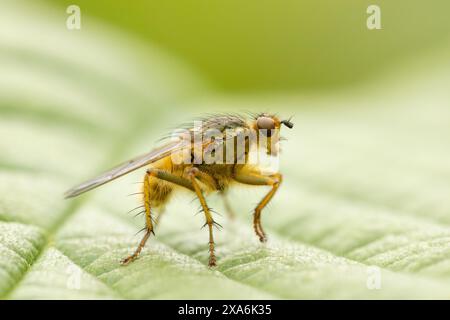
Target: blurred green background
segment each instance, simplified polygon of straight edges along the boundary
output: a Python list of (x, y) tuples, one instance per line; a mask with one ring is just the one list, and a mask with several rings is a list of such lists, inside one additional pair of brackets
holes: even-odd
[[(450, 298), (450, 29), (448, 1), (286, 1), (114, 1), (48, 1), (0, 0), (0, 299), (87, 299), (92, 298), (145, 299), (301, 299)], [(149, 151), (171, 128), (206, 112), (244, 111), (273, 111), (285, 118), (293, 114), (294, 129), (284, 129), (280, 170), (284, 176), (282, 187), (263, 214), (263, 223), (270, 238), (266, 245), (260, 245), (252, 231), (252, 208), (268, 190), (237, 186), (230, 195), (237, 219), (228, 220), (221, 199), (212, 194), (207, 203), (223, 215), (214, 216), (225, 228), (216, 234), (218, 266), (214, 271), (207, 268), (207, 236), (191, 194), (180, 193), (170, 203), (160, 225), (137, 261), (125, 268), (118, 262), (135, 248), (144, 219), (125, 213), (140, 204), (141, 199), (125, 195), (136, 192), (143, 173), (142, 169), (75, 199), (63, 200), (63, 192), (75, 184), (133, 156)], [(369, 31), (366, 26), (368, 4), (380, 5), (383, 30)], [(76, 3), (81, 9), (81, 30), (66, 29), (67, 5)], [(374, 266), (382, 287), (373, 289), (368, 284)]]
[[(420, 1), (416, 0), (378, 1), (362, 0), (358, 1), (350, 0), (339, 1), (329, 0), (250, 0), (246, 1), (232, 0), (180, 0), (156, 1), (137, 0), (131, 5), (124, 1), (92, 0), (78, 0), (77, 4), (81, 7), (85, 16), (83, 30), (89, 32), (91, 17), (95, 17), (167, 50), (193, 66), (219, 88), (229, 91), (259, 91), (286, 90), (293, 91), (316, 90), (353, 85), (387, 71), (401, 61), (425, 54), (448, 42), (450, 31), (449, 18), (450, 4), (447, 0)], [(366, 26), (366, 8), (372, 4), (379, 5), (382, 11), (382, 31), (369, 31)], [(69, 1), (54, 0), (49, 2), (62, 11), (73, 2)]]

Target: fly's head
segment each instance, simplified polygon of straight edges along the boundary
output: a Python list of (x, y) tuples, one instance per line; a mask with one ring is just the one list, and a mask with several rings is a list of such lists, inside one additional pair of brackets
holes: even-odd
[(278, 153), (278, 143), (280, 139), (280, 130), (283, 125), (290, 129), (294, 126), (290, 119), (285, 120), (281, 120), (278, 116), (271, 114), (265, 113), (261, 113), (255, 117), (252, 128), (256, 131), (260, 147), (266, 146), (267, 150), (267, 154), (274, 155), (276, 156)]

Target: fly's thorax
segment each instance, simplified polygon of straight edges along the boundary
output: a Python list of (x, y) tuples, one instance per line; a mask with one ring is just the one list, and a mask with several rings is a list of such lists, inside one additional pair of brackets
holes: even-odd
[(215, 129), (209, 129), (202, 134), (201, 138), (197, 135), (185, 135), (188, 140), (186, 144), (190, 146), (173, 153), (171, 157), (174, 164), (179, 165), (224, 165), (247, 164), (247, 163), (277, 168), (278, 163), (279, 137), (279, 129), (274, 129), (270, 130), (264, 129), (257, 130), (246, 128), (233, 128), (222, 131)]
[(280, 121), (275, 118), (271, 118), (267, 116), (261, 116), (256, 120), (248, 122), (236, 121), (232, 118), (222, 117), (215, 119), (210, 119), (205, 122), (195, 122), (195, 126), (177, 135), (178, 139), (184, 140), (186, 147), (176, 152), (172, 155), (173, 162), (177, 164), (211, 165), (216, 164), (245, 164), (249, 163), (258, 165), (263, 163), (271, 162), (270, 166), (277, 162), (279, 150), (279, 137)]

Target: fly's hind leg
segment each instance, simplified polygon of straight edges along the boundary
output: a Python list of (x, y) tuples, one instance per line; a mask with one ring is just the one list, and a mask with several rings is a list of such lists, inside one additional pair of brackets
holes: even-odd
[(256, 173), (239, 173), (239, 172), (235, 174), (234, 179), (239, 182), (250, 185), (254, 185), (271, 186), (272, 188), (263, 198), (258, 204), (254, 210), (254, 214), (253, 225), (255, 232), (259, 238), (260, 242), (266, 242), (267, 238), (261, 224), (261, 213), (264, 207), (266, 207), (275, 194), (279, 187), (281, 183), (282, 179), (282, 175), (278, 173), (271, 175), (267, 176)]
[(156, 175), (150, 170), (148, 170), (144, 178), (143, 191), (143, 197), (145, 213), (145, 233), (134, 253), (125, 258), (121, 262), (124, 266), (133, 261), (137, 258), (144, 247), (151, 233), (155, 234), (154, 233), (153, 226), (152, 210), (150, 204), (150, 195), (151, 189), (150, 182), (150, 178)]
[[(125, 265), (133, 261), (137, 258), (144, 247), (148, 239), (153, 232), (154, 235), (154, 225), (157, 224), (153, 221), (151, 204), (154, 202), (163, 206), (171, 190), (172, 189), (162, 191), (156, 179), (174, 183), (178, 185), (183, 186), (193, 191), (195, 191), (190, 181), (184, 178), (174, 175), (168, 171), (152, 168), (147, 170), (145, 177), (144, 176), (143, 195), (144, 207), (146, 216), (145, 223), (145, 233), (134, 253), (121, 261)], [(160, 218), (158, 215), (157, 222)]]
[(197, 181), (197, 177), (200, 178), (213, 179), (205, 173), (200, 171), (199, 169), (194, 167), (188, 170), (188, 176), (191, 182), (195, 192), (199, 200), (206, 218), (205, 227), (207, 224), (209, 231), (209, 251), (210, 255), (209, 260), (209, 264), (207, 264), (211, 267), (216, 266), (215, 247), (214, 239), (213, 234), (213, 228), (214, 224), (218, 224), (213, 220), (210, 209), (207, 204), (202, 191)]

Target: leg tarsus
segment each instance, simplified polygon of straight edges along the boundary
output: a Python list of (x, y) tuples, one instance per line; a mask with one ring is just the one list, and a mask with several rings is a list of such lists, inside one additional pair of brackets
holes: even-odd
[(261, 224), (261, 220), (260, 215), (261, 217), (261, 211), (257, 211), (255, 210), (254, 216), (254, 220), (253, 225), (254, 223), (254, 229), (256, 234), (259, 238), (260, 242), (264, 243), (267, 242), (267, 237), (263, 229)]
[(209, 249), (211, 253), (212, 251), (212, 256), (210, 253), (210, 257), (208, 262), (208, 266), (211, 267), (215, 267), (217, 264), (216, 258), (214, 252), (215, 251), (214, 246), (214, 242), (209, 242)]
[(123, 265), (127, 265), (137, 259), (140, 253), (144, 247), (146, 242), (151, 234), (154, 234), (153, 230), (147, 228), (144, 236), (136, 249), (134, 253), (125, 258), (121, 260), (121, 264)]

